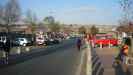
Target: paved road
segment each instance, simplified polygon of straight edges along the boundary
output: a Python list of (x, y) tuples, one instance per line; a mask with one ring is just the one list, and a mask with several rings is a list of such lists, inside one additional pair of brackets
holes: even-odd
[(128, 72), (125, 73), (122, 68), (121, 65), (115, 66), (117, 67), (112, 67), (113, 59), (114, 61), (114, 55), (115, 57), (117, 50), (116, 52), (117, 48), (107, 48), (99, 49), (101, 48), (97, 48), (93, 50), (97, 50), (96, 51), (100, 58), (102, 62), (104, 69), (104, 75), (132, 75), (130, 74), (132, 73)]
[(54, 50), (53, 48), (54, 52), (50, 52), (49, 54), (44, 55), (31, 59), (25, 61), (20, 63), (20, 62), (16, 64), (6, 67), (2, 68), (0, 68), (0, 75), (81, 75), (79, 74), (83, 75), (82, 68), (85, 55), (84, 56), (85, 52), (85, 49), (84, 51), (80, 51), (80, 52), (76, 50), (74, 43), (74, 40), (70, 40), (69, 42), (68, 40), (66, 44), (61, 44), (63, 45), (59, 47), (61, 48), (54, 48), (58, 50)]

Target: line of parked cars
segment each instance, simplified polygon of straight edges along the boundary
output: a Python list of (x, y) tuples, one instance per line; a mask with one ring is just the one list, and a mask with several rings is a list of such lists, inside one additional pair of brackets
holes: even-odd
[(13, 40), (12, 44), (16, 46), (26, 46), (28, 42), (29, 41), (25, 38), (15, 38), (17, 39)]
[(65, 37), (63, 33), (49, 32), (45, 33), (45, 34), (41, 32), (40, 32), (36, 34), (36, 44), (39, 45), (48, 45), (59, 44), (61, 41), (65, 39)]
[(10, 36), (8, 33), (4, 32), (0, 32), (0, 42), (6, 43), (5, 42), (7, 41), (7, 37), (11, 36), (10, 37), (11, 45), (14, 46), (26, 46), (41, 45), (49, 45), (58, 44), (63, 41), (63, 40), (68, 38), (68, 34), (66, 37), (66, 34), (62, 33), (48, 32), (46, 33), (40, 32), (34, 35), (30, 34), (26, 34), (14, 33), (10, 33)]
[(16, 33), (12, 33), (0, 32), (0, 42), (5, 43), (6, 43), (9, 38), (10, 40), (10, 45), (13, 46), (24, 46), (33, 45), (34, 40), (32, 34), (24, 34)]

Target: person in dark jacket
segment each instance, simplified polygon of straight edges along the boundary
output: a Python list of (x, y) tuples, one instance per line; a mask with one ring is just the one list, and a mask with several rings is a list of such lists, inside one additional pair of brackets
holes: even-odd
[(6, 55), (5, 62), (7, 65), (9, 63), (9, 59), (8, 61), (10, 50), (11, 46), (10, 39), (7, 39), (7, 40), (4, 44), (3, 48), (5, 52)]
[(78, 51), (79, 50), (80, 51), (82, 43), (82, 40), (79, 38), (78, 38), (76, 43)]
[(0, 41), (0, 49), (2, 52), (4, 45), (4, 43)]

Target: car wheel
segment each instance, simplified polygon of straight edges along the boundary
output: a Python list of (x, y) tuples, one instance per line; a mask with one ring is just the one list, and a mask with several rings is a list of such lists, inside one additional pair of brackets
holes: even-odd
[(23, 46), (26, 46), (26, 43), (24, 43)]

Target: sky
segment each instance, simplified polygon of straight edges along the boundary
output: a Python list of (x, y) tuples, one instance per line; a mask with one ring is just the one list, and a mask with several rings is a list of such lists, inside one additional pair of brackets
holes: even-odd
[[(121, 17), (121, 13), (120, 6), (118, 2), (118, 0), (19, 0), (19, 2), (22, 12), (23, 15), (25, 15), (27, 10), (32, 10), (37, 16), (39, 20), (41, 20), (48, 16), (52, 16), (56, 19), (55, 20), (65, 24), (93, 24), (104, 25), (102, 24), (111, 25), (117, 25), (119, 20)], [(3, 4), (7, 2), (7, 0), (0, 0), (0, 4)]]

